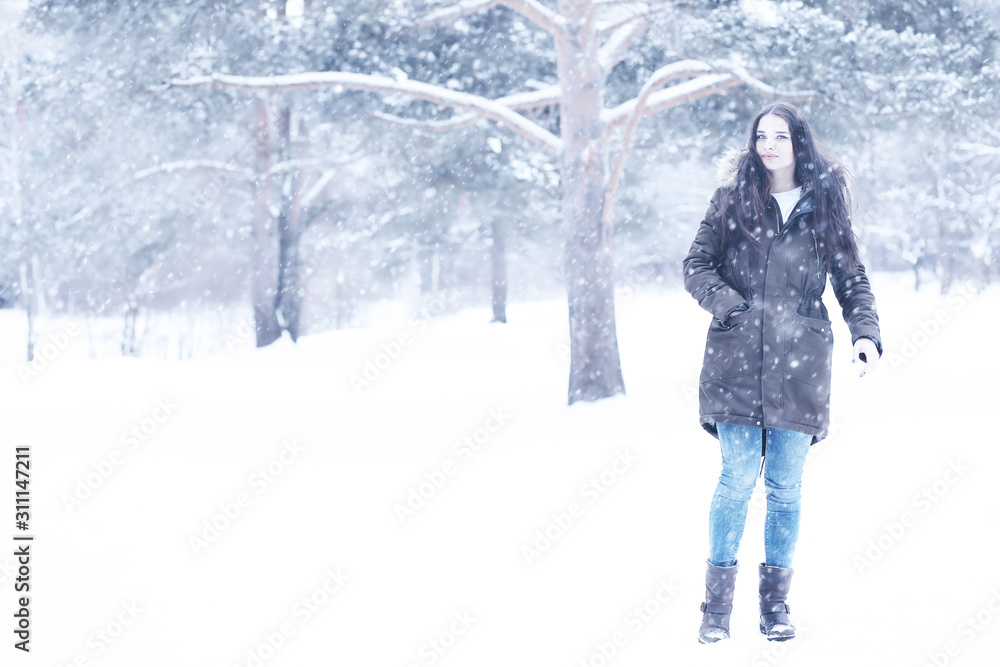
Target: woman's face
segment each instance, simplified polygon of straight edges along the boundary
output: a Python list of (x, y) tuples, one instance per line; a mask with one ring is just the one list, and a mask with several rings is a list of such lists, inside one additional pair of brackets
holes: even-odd
[(795, 157), (789, 128), (785, 119), (769, 113), (760, 119), (756, 132), (756, 152), (769, 172), (773, 183), (780, 185), (791, 184), (794, 179)]

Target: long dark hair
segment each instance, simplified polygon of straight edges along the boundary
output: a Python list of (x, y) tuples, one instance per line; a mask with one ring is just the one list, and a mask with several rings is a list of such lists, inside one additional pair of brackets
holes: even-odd
[(720, 216), (724, 223), (726, 248), (736, 247), (746, 240), (754, 248), (760, 248), (759, 234), (763, 224), (765, 208), (769, 198), (770, 176), (756, 150), (756, 135), (760, 119), (772, 114), (785, 120), (789, 126), (795, 162), (795, 177), (805, 191), (812, 190), (814, 230), (823, 250), (824, 260), (827, 268), (835, 262), (848, 269), (853, 268), (861, 263), (850, 221), (850, 204), (851, 198), (848, 169), (823, 153), (815, 141), (810, 127), (798, 108), (788, 103), (778, 102), (764, 107), (752, 120), (747, 147), (739, 157), (735, 183), (732, 189), (723, 199)]

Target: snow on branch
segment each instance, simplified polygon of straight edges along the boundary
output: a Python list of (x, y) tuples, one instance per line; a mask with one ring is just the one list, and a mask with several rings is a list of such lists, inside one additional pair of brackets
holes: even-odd
[(240, 177), (247, 182), (251, 182), (256, 179), (252, 173), (240, 167), (222, 162), (207, 160), (184, 160), (165, 163), (148, 168), (135, 173), (133, 177), (133, 182), (145, 179), (158, 174), (167, 174), (182, 171), (193, 171), (202, 170), (219, 171), (232, 174)]
[(612, 34), (621, 28), (637, 22), (643, 25), (652, 17), (665, 11), (663, 7), (651, 8), (647, 7), (644, 11), (640, 12), (627, 13), (616, 16), (612, 22), (598, 24), (597, 28), (600, 35), (605, 35)]
[[(745, 85), (769, 96), (797, 100), (817, 98), (818, 94), (808, 91), (782, 91), (751, 76), (745, 69), (738, 67), (717, 67), (701, 61), (687, 60), (676, 62), (661, 68), (652, 74), (637, 97), (604, 112), (601, 117), (611, 128), (630, 122), (633, 116), (639, 117), (649, 115), (737, 85)], [(658, 90), (670, 82), (687, 77), (689, 80), (673, 86), (666, 90)]]
[(550, 10), (536, 0), (499, 0), (499, 3), (520, 14), (547, 31), (554, 34), (563, 30), (566, 23), (565, 17)]
[(448, 21), (453, 20), (489, 9), (497, 5), (500, 0), (468, 0), (464, 2), (459, 2), (452, 5), (441, 8), (426, 15), (413, 26), (416, 28), (424, 28)]
[[(727, 74), (706, 74), (676, 85), (665, 91), (660, 90), (659, 95), (663, 100), (655, 100), (658, 89), (668, 82), (684, 76), (689, 76), (698, 71), (711, 70), (707, 64), (696, 61), (681, 61), (664, 67), (654, 73), (646, 83), (628, 110), (627, 123), (623, 136), (622, 143), (612, 165), (605, 197), (612, 198), (617, 189), (626, 165), (632, 139), (640, 119), (653, 109), (666, 108), (665, 104), (676, 106), (720, 91), (740, 83), (734, 76)], [(612, 201), (606, 201), (605, 210), (610, 212)]]
[(705, 62), (693, 60), (685, 60), (672, 63), (660, 68), (651, 75), (635, 98), (623, 103), (612, 109), (607, 110), (602, 114), (604, 122), (612, 128), (631, 121), (649, 113), (649, 99), (656, 91), (672, 81), (682, 78), (688, 78), (705, 75), (713, 72), (713, 67)]
[(695, 100), (742, 84), (741, 79), (729, 73), (717, 73), (704, 75), (675, 85), (665, 90), (660, 90), (650, 95), (646, 105), (641, 115), (651, 115)]
[(645, 31), (649, 25), (643, 20), (646, 15), (632, 17), (621, 23), (612, 33), (608, 40), (600, 49), (599, 60), (602, 67), (605, 71), (610, 71), (622, 58), (635, 39)]
[(982, 121), (980, 118), (977, 124), (981, 130), (985, 132), (998, 139), (1000, 139), (1000, 131), (998, 131), (987, 123)]
[(517, 93), (496, 99), (497, 103), (512, 109), (532, 109), (559, 104), (561, 99), (561, 87), (558, 85), (550, 85), (529, 92)]
[(465, 0), (432, 12), (415, 24), (415, 28), (423, 28), (456, 19), (486, 10), (498, 5), (507, 7), (518, 13), (550, 33), (555, 33), (563, 29), (566, 20), (560, 15), (552, 11), (535, 0)]
[[(474, 112), (459, 114), (449, 119), (440, 121), (423, 121), (403, 118), (398, 116), (377, 111), (373, 114), (376, 118), (414, 129), (435, 132), (442, 132), (471, 126), (483, 119), (483, 114)], [(559, 86), (546, 86), (540, 89), (528, 92), (514, 94), (496, 99), (495, 103), (499, 104), (511, 109), (532, 109), (559, 104), (561, 100), (561, 90)]]
[(465, 113), (456, 115), (449, 119), (441, 121), (430, 120), (426, 121), (405, 118), (377, 111), (371, 115), (381, 120), (413, 129), (434, 132), (443, 132), (471, 126), (483, 119), (482, 115), (475, 113)]
[(783, 90), (770, 85), (752, 76), (745, 68), (739, 67), (722, 68), (720, 71), (727, 72), (737, 77), (742, 84), (754, 89), (772, 98), (782, 98), (790, 101), (809, 100), (820, 100), (821, 96), (814, 91), (803, 91)]
[(957, 142), (954, 145), (954, 149), (966, 151), (971, 154), (978, 157), (987, 156), (1000, 156), (1000, 147), (990, 145), (983, 143)]
[(309, 209), (313, 204), (333, 181), (339, 172), (339, 170), (329, 169), (322, 174), (318, 180), (302, 197), (301, 204), (304, 209)]
[(635, 6), (637, 5), (645, 7), (662, 7), (668, 4), (665, 0), (659, 2), (647, 0), (593, 0), (592, 6), (603, 9), (603, 8), (617, 6)]
[(266, 177), (310, 167), (327, 167), (332, 164), (344, 164), (350, 162), (351, 160), (332, 161), (328, 159), (295, 159), (276, 163), (261, 175)]
[(506, 126), (517, 133), (554, 153), (561, 151), (562, 141), (542, 127), (503, 104), (480, 96), (452, 90), (439, 86), (411, 80), (397, 80), (382, 76), (340, 72), (311, 72), (298, 74), (263, 77), (250, 77), (216, 74), (182, 80), (174, 79), (158, 90), (181, 89), (205, 87), (274, 92), (304, 90), (327, 87), (342, 88), (384, 94), (396, 94), (433, 103), (443, 107), (473, 112)]
[(100, 197), (84, 206), (71, 217), (60, 222), (57, 227), (62, 228), (72, 225), (83, 220), (92, 215), (102, 206), (133, 185), (146, 179), (161, 174), (168, 174), (177, 172), (206, 170), (231, 174), (246, 182), (252, 182), (256, 179), (253, 173), (238, 166), (223, 162), (208, 160), (184, 160), (165, 163), (136, 172), (130, 180), (120, 183), (116, 189)]
[[(606, 198), (613, 197), (624, 171), (632, 140), (639, 121), (643, 117), (708, 96), (738, 85), (747, 85), (772, 96), (780, 96), (779, 91), (753, 77), (741, 68), (720, 69), (702, 61), (686, 60), (672, 63), (659, 69), (651, 75), (635, 98), (603, 113), (602, 118), (610, 130), (625, 123), (622, 144), (614, 160), (609, 177), (609, 186), (606, 190)], [(682, 78), (688, 79), (663, 90), (665, 85)], [(606, 201), (605, 211), (609, 217), (613, 202)], [(796, 93), (797, 97), (812, 96), (812, 93)]]

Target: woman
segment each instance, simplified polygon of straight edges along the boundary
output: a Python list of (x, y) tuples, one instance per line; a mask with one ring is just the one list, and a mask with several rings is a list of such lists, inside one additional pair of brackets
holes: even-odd
[(786, 601), (792, 574), (791, 563), (798, 534), (801, 474), (809, 447), (826, 436), (828, 430), (833, 334), (822, 296), (828, 276), (850, 331), (860, 376), (874, 369), (883, 350), (874, 299), (851, 229), (846, 170), (819, 152), (807, 122), (796, 107), (781, 102), (764, 108), (753, 120), (747, 148), (731, 154), (724, 183), (716, 192), (683, 265), (686, 290), (712, 315), (700, 382), (701, 425), (721, 442), (722, 470), (710, 509), (710, 549), (699, 641), (706, 644), (728, 638), (739, 545), (759, 468), (766, 485), (765, 560), (759, 567), (760, 630), (769, 640), (783, 641), (795, 636)]

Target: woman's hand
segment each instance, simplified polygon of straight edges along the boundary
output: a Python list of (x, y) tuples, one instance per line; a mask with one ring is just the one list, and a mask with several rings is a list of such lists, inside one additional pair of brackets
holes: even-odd
[(854, 356), (852, 363), (857, 364), (861, 364), (860, 368), (859, 377), (864, 377), (869, 371), (874, 371), (877, 366), (880, 356), (877, 348), (875, 344), (871, 339), (862, 337), (858, 339), (853, 348)]
[(725, 319), (720, 323), (725, 329), (730, 329), (736, 326), (736, 321), (741, 314), (746, 312), (752, 308), (748, 304), (744, 302), (733, 308), (728, 312)]

